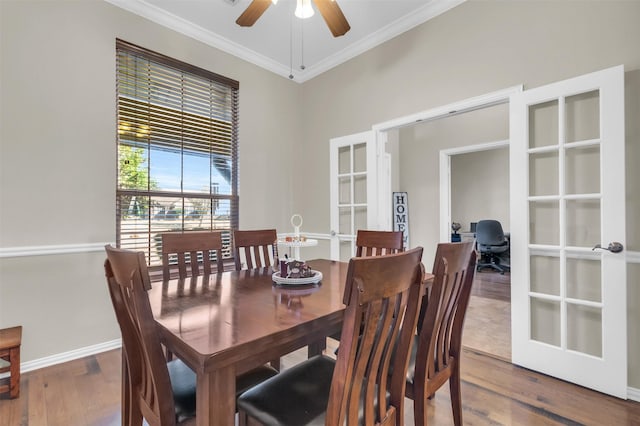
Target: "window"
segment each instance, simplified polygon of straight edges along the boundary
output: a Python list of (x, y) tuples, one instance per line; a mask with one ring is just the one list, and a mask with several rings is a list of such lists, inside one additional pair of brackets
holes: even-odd
[(230, 258), (231, 229), (237, 229), (238, 219), (237, 169), (238, 159), (238, 82), (122, 41), (117, 39), (117, 129), (118, 173), (116, 193), (117, 243), (119, 247), (145, 252), (150, 266), (161, 264), (161, 233), (176, 230), (223, 230), (223, 239), (227, 248), (222, 255)]

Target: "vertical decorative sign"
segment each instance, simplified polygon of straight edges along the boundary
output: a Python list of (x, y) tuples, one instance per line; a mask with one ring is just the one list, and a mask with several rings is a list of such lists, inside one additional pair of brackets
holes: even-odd
[(407, 192), (393, 192), (393, 231), (403, 231), (403, 246), (405, 250), (409, 247), (408, 201)]

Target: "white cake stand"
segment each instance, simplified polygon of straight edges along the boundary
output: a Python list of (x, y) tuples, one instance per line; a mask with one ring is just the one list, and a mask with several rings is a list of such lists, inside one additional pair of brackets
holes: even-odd
[(294, 229), (293, 241), (278, 240), (277, 244), (289, 248), (289, 258), (292, 255), (291, 250), (293, 247), (293, 259), (301, 260), (300, 255), (300, 247), (310, 247), (318, 245), (318, 240), (314, 239), (306, 239), (303, 241), (300, 240), (300, 228), (303, 222), (302, 216), (298, 214), (294, 214), (291, 218), (291, 223)]

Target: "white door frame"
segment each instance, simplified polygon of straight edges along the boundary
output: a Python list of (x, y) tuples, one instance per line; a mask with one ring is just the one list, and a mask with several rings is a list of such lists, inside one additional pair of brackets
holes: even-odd
[(440, 177), (439, 181), (440, 187), (440, 241), (445, 242), (449, 240), (451, 233), (450, 229), (451, 221), (451, 157), (455, 155), (478, 152), (507, 147), (509, 147), (509, 139), (498, 141), (455, 148), (442, 150), (440, 152)]
[[(417, 123), (431, 121), (452, 116), (509, 102), (509, 97), (515, 93), (522, 92), (523, 84), (459, 101), (388, 121), (376, 124), (372, 126), (375, 136), (375, 142), (377, 157), (378, 176), (377, 219), (377, 229), (391, 229), (392, 225), (391, 174), (389, 170), (390, 163), (386, 154), (386, 145), (388, 138), (388, 132), (413, 125)], [(445, 226), (441, 222), (439, 227)], [(443, 242), (449, 241), (447, 237)]]

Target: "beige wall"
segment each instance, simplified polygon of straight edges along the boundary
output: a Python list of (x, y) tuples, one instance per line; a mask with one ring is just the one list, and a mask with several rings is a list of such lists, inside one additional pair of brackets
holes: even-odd
[[(432, 264), (436, 244), (440, 239), (439, 208), (440, 185), (439, 176), (439, 160), (440, 150), (493, 142), (508, 139), (508, 108), (506, 104), (415, 125), (401, 129), (399, 138), (400, 164), (400, 190), (409, 193), (410, 240), (412, 245), (421, 245), (425, 247), (426, 264)], [(503, 196), (496, 195), (495, 200), (501, 200), (505, 206), (501, 215), (508, 217), (509, 213), (508, 176), (508, 152), (507, 155), (507, 167), (499, 170), (501, 175), (492, 177), (487, 173), (483, 172), (487, 178), (504, 181)], [(452, 174), (452, 189), (455, 193), (470, 194), (475, 190), (467, 187), (467, 182), (456, 183), (455, 179), (465, 177)], [(452, 193), (452, 215), (456, 212), (456, 198)], [(452, 216), (453, 220), (460, 221), (456, 216)], [(481, 178), (476, 184), (482, 185)], [(471, 210), (468, 215), (474, 215)], [(465, 229), (468, 229), (468, 219)]]
[[(636, 40), (640, 40), (640, 1), (545, 1), (475, 1), (471, 0), (430, 21), (307, 82), (303, 88), (303, 114), (306, 125), (300, 147), (315, 162), (304, 166), (304, 175), (309, 177), (297, 183), (296, 209), (305, 216), (305, 227), (314, 232), (329, 232), (328, 139), (370, 129), (373, 124), (520, 84), (530, 88), (621, 64), (625, 65), (627, 85), (627, 191), (628, 197), (627, 246), (639, 250), (640, 232), (635, 220), (640, 214), (637, 162), (640, 149), (640, 121), (637, 114), (640, 89), (637, 73), (640, 68), (640, 52)], [(409, 192), (412, 244), (425, 244), (425, 265), (432, 262), (439, 231), (438, 153), (440, 149), (468, 144), (458, 140), (450, 140), (448, 145), (428, 137), (433, 130), (422, 125), (402, 130), (400, 144), (411, 143), (410, 147), (401, 144), (401, 191)], [(629, 339), (629, 382), (631, 386), (640, 387), (640, 342)], [(637, 298), (628, 300), (635, 308), (629, 310), (629, 330), (635, 330), (640, 320)], [(629, 297), (637, 296), (637, 275), (629, 275)], [(481, 129), (498, 137), (484, 141), (501, 139), (502, 130)], [(636, 113), (632, 115), (629, 106), (634, 106)]]
[[(101, 1), (18, 1), (2, 0), (0, 6), (0, 247), (4, 249), (18, 247), (115, 242), (116, 129), (115, 104), (115, 39), (120, 38), (240, 81), (240, 225), (245, 228), (274, 227), (286, 229), (291, 210), (292, 146), (300, 140), (299, 112), (301, 86), (295, 83)], [(104, 256), (101, 252), (8, 258), (0, 258), (0, 327), (16, 324), (24, 324), (23, 362), (119, 338), (119, 334), (106, 289), (102, 267)], [(288, 125), (282, 126), (282, 117), (287, 117)]]
[(509, 212), (509, 148), (502, 148), (484, 151), (455, 155), (451, 157), (451, 211), (452, 221), (458, 222), (462, 225), (461, 231), (469, 230), (471, 222), (477, 222), (484, 219), (499, 220), (505, 232), (510, 231)]

